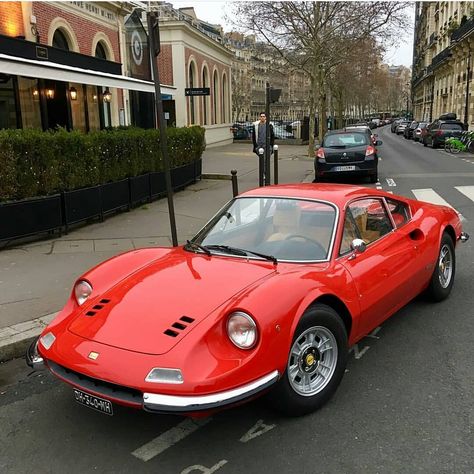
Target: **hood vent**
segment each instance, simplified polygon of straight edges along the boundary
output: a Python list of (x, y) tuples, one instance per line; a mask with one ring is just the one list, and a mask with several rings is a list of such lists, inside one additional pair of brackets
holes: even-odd
[(87, 317), (88, 316), (94, 316), (99, 310), (103, 309), (105, 305), (111, 301), (110, 299), (101, 299), (99, 303), (93, 306), (92, 310), (89, 311), (85, 313)]
[[(173, 329), (169, 328), (164, 331), (164, 334), (171, 337), (177, 337), (180, 333), (182, 331), (186, 329), (188, 325), (195, 321), (194, 320), (194, 319), (190, 317), (186, 316), (182, 316), (179, 321), (173, 323), (171, 326)], [(183, 323), (187, 323), (188, 324), (183, 324)]]

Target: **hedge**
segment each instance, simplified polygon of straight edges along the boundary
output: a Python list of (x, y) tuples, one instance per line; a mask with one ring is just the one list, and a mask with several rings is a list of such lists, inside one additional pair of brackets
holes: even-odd
[[(79, 131), (67, 131), (63, 129), (44, 132), (36, 129), (0, 130), (0, 201), (25, 199), (29, 197), (42, 196), (110, 182), (154, 171), (163, 171), (163, 165), (160, 148), (160, 130), (132, 128), (117, 128), (85, 134)], [(175, 168), (199, 159), (205, 149), (204, 128), (196, 126), (185, 128), (168, 128), (168, 146), (171, 168)]]

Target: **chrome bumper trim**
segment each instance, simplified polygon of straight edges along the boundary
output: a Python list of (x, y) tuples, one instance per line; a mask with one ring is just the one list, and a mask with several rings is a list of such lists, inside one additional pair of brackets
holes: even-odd
[(32, 342), (28, 348), (25, 356), (27, 365), (36, 370), (42, 370), (46, 368), (45, 363), (43, 357), (39, 353), (37, 348), (39, 337), (36, 337)]
[(249, 384), (227, 391), (209, 395), (195, 396), (179, 396), (148, 393), (143, 394), (144, 409), (148, 411), (159, 412), (169, 412), (180, 413), (207, 410), (221, 407), (239, 402), (248, 398), (264, 390), (274, 384), (279, 379), (279, 372), (276, 370), (269, 374)]
[(460, 235), (459, 240), (461, 240), (461, 242), (467, 242), (465, 241), (469, 240), (469, 234), (465, 233), (467, 232), (462, 232)]

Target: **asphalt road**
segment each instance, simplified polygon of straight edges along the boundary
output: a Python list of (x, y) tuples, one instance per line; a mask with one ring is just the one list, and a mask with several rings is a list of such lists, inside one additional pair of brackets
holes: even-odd
[[(295, 419), (281, 417), (268, 408), (264, 399), (215, 415), (211, 419), (191, 420), (168, 416), (158, 416), (116, 407), (114, 417), (102, 415), (79, 405), (74, 401), (72, 390), (46, 373), (29, 374), (22, 361), (10, 361), (0, 369), (0, 473), (13, 473), (123, 473), (269, 473), (474, 473), (474, 359), (472, 355), (474, 284), (471, 277), (473, 261), (472, 245), (470, 241), (459, 248), (456, 281), (450, 299), (436, 305), (420, 297), (400, 311), (352, 350), (346, 374), (336, 395), (323, 409), (306, 417)], [(466, 195), (474, 184), (474, 158), (452, 157), (441, 151), (429, 149), (394, 135), (386, 127), (377, 131), (384, 144), (380, 148), (379, 184), (375, 185), (402, 195), (440, 197), (461, 212), (465, 219), (465, 230), (474, 237), (474, 202)]]

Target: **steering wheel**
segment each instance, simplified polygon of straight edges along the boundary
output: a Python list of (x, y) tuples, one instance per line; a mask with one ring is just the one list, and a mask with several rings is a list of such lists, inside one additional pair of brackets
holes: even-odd
[(287, 236), (286, 236), (284, 240), (301, 239), (312, 244), (317, 247), (319, 253), (323, 254), (321, 255), (326, 255), (326, 250), (319, 242), (304, 235), (298, 234), (291, 234)]

